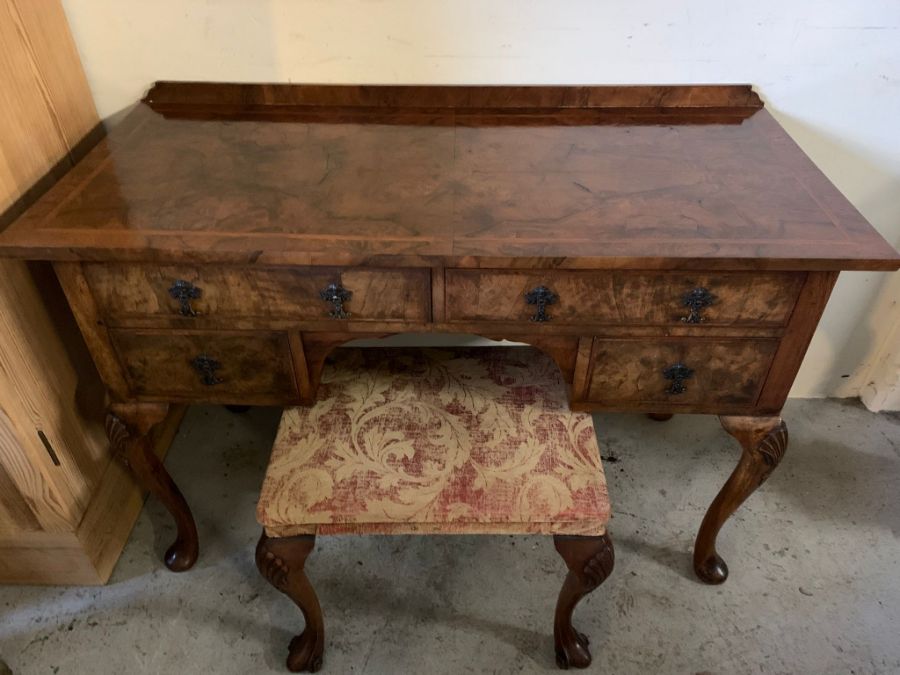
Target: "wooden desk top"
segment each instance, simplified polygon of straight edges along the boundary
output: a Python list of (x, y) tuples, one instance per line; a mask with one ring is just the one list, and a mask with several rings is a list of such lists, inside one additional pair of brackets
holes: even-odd
[(482, 267), (781, 269), (804, 270), (898, 269), (900, 257), (812, 163), (767, 111), (749, 86), (627, 87), (367, 87), (158, 83), (120, 125), (22, 217), (0, 234), (0, 254), (25, 258), (63, 260), (143, 260), (280, 264), (436, 265)]

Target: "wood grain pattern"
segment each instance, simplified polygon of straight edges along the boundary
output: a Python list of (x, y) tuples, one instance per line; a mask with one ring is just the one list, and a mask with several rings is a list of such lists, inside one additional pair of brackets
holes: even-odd
[(6, 0), (14, 23), (22, 38), (27, 55), (31, 59), (41, 93), (69, 155), (79, 142), (93, 130), (98, 123), (98, 117), (84, 71), (78, 58), (78, 52), (68, 24), (65, 12), (61, 3), (53, 1), (32, 2), (28, 0)]
[[(136, 483), (131, 472), (120, 462), (114, 461), (109, 463), (77, 530), (78, 539), (89, 558), (97, 578), (96, 583), (105, 583), (110, 577), (143, 506), (146, 491)], [(186, 410), (184, 405), (169, 406), (166, 418), (152, 429), (148, 439), (151, 450), (160, 463), (163, 461), (184, 417)], [(115, 513), (117, 518), (110, 518), (110, 513)]]
[(661, 274), (615, 273), (614, 278), (616, 303), (627, 323), (645, 325), (672, 325), (685, 324), (691, 314), (685, 303), (685, 296), (697, 289), (707, 289), (712, 296), (711, 304), (698, 312), (702, 327), (723, 326), (747, 327), (784, 326), (792, 312), (805, 277), (803, 273), (718, 273), (692, 272), (694, 273)]
[[(236, 88), (222, 87), (224, 106), (216, 110), (214, 87), (184, 86), (184, 104), (175, 104), (180, 86), (171, 83), (147, 98), (158, 106), (165, 90), (165, 116), (145, 103), (22, 218), (0, 235), (0, 253), (15, 256), (54, 259), (197, 261), (283, 265), (323, 265), (676, 269), (897, 269), (900, 258), (799, 149), (745, 88), (607, 88), (463, 88), (396, 88), (263, 87), (248, 96), (248, 109), (271, 100), (278, 119), (252, 118), (233, 125)], [(740, 123), (710, 121), (708, 101), (736, 106)], [(634, 110), (669, 114), (671, 125), (634, 117)], [(378, 100), (377, 115), (400, 117), (399, 124), (373, 124), (371, 99)], [(481, 101), (494, 122), (457, 119), (478, 112)], [(335, 99), (356, 112), (349, 121), (333, 108)], [(585, 110), (591, 119), (563, 120), (557, 115)], [(426, 111), (435, 104), (445, 112), (435, 118)], [(301, 119), (313, 107), (323, 118)], [(532, 126), (516, 124), (533, 111)]]
[(780, 343), (758, 402), (759, 408), (771, 411), (780, 411), (786, 401), (822, 314), (838, 277), (836, 272), (809, 273), (804, 284), (784, 338)]
[[(553, 356), (572, 391), (572, 408), (774, 416), (784, 401), (839, 269), (898, 269), (900, 258), (797, 147), (748, 87), (359, 87), (166, 83), (156, 86), (124, 122), (22, 217), (0, 233), (0, 255), (52, 261), (114, 403), (121, 410), (147, 401), (196, 401), (278, 405), (313, 402), (328, 352), (350, 339), (408, 332), (464, 332), (531, 343)], [(547, 323), (534, 323), (523, 293), (544, 284), (560, 296)], [(333, 281), (352, 291), (347, 318), (332, 319), (318, 292)], [(702, 287), (716, 297), (698, 323), (687, 323), (684, 295)], [(177, 278), (201, 287), (185, 317), (168, 290)], [(693, 371), (676, 393), (662, 371), (679, 362)], [(190, 362), (201, 355), (218, 362), (206, 373)], [(28, 523), (20, 504), (3, 503), (3, 510)], [(173, 511), (184, 529), (190, 512), (183, 502)], [(726, 486), (724, 499), (734, 503), (739, 489)]]
[[(133, 395), (145, 400), (200, 401), (227, 403), (247, 403), (260, 405), (296, 400), (298, 396), (287, 333), (173, 332), (115, 330), (112, 334), (113, 343), (125, 366)], [(211, 373), (216, 383), (205, 384), (202, 371), (192, 365), (192, 360), (204, 355), (220, 364)]]
[(309, 371), (309, 366), (304, 349), (301, 333), (297, 331), (291, 331), (288, 335), (289, 344), (291, 353), (291, 358), (301, 403), (305, 405), (310, 405), (314, 402), (316, 393), (312, 386)]
[[(77, 374), (43, 304), (37, 288), (24, 264), (7, 262), (0, 271), (0, 333), (3, 337), (0, 360), (0, 471), (4, 471), (33, 510), (42, 527), (49, 531), (70, 531), (78, 524), (109, 458), (100, 424), (83, 418), (75, 405), (78, 382)], [(49, 453), (39, 433), (43, 434), (56, 456), (56, 461)]]
[[(62, 553), (66, 546), (79, 547), (74, 534), (110, 461), (100, 425), (79, 415), (75, 406), (77, 378), (65, 344), (56, 332), (52, 316), (42, 301), (40, 287), (27, 266), (19, 261), (1, 261), (0, 266), (0, 494), (0, 583), (22, 581), (36, 583), (75, 578), (72, 558)], [(32, 194), (31, 188), (43, 175), (73, 163), (69, 154), (84, 134), (98, 122), (60, 3), (54, 0), (38, 3), (4, 0), (0, 1), (0, 171), (0, 229), (22, 208), (15, 208)], [(81, 574), (89, 565), (76, 566)]]
[[(679, 406), (704, 405), (708, 406), (753, 405), (756, 401), (778, 345), (775, 340), (743, 340), (675, 339), (659, 341), (596, 339), (593, 346), (592, 363), (586, 399), (596, 403), (609, 403), (614, 406), (635, 401), (651, 408), (658, 402)], [(664, 370), (676, 364), (683, 364), (694, 372), (684, 380), (685, 390), (680, 393), (670, 393), (672, 382), (664, 377)]]
[[(68, 331), (65, 302), (56, 303), (48, 279), (33, 266), (9, 260), (0, 263), (0, 496), (0, 583), (105, 583), (142, 505), (141, 495), (130, 478), (111, 460), (99, 415), (84, 392), (93, 388), (96, 374), (78, 360), (84, 351), (76, 331)], [(0, 231), (72, 166), (95, 143), (101, 128), (60, 1), (0, 0)], [(161, 438), (165, 450), (172, 435)]]
[[(229, 326), (236, 319), (266, 320), (276, 318), (296, 322), (328, 320), (332, 306), (320, 297), (320, 291), (336, 282), (353, 294), (344, 306), (352, 321), (427, 321), (430, 317), (428, 307), (430, 300), (427, 269), (395, 270), (323, 267), (315, 268), (276, 268), (110, 264), (87, 263), (83, 265), (84, 274), (101, 313), (110, 326), (129, 326), (147, 317), (168, 319), (167, 323), (174, 327)], [(180, 313), (181, 303), (168, 291), (176, 281), (188, 281), (200, 295), (188, 302), (195, 315), (185, 316)]]
[[(48, 101), (47, 84), (43, 82), (19, 12), (19, 2), (15, 0), (1, 0), (0, 8), (0, 80), (4, 84), (0, 89), (0, 109), (4, 110), (0, 118), (0, 212), (4, 211), (51, 167), (68, 153), (66, 139), (60, 128), (55, 114)], [(48, 2), (47, 14), (53, 14), (49, 7), (59, 3)]]
[[(144, 503), (144, 494), (121, 463), (109, 461), (77, 529), (51, 533), (32, 527), (5, 531), (0, 520), (0, 584), (35, 584), (100, 585), (107, 582)], [(184, 415), (184, 407), (177, 407), (151, 437), (155, 453), (161, 460), (165, 455)], [(2, 472), (0, 472), (0, 502), (10, 494), (2, 490)]]
[(80, 330), (102, 379), (113, 399), (122, 401), (127, 400), (130, 388), (123, 369), (115, 353), (104, 317), (100, 313), (93, 295), (85, 277), (82, 264), (72, 262), (56, 262), (53, 266)]
[(787, 426), (780, 416), (758, 417), (736, 416), (720, 416), (720, 421), (724, 429), (740, 443), (742, 450), (741, 457), (735, 469), (708, 509), (698, 533), (694, 549), (693, 564), (695, 573), (704, 583), (721, 584), (728, 578), (728, 566), (716, 550), (716, 540), (721, 527), (740, 506), (772, 473), (784, 457), (788, 442)]
[(784, 324), (794, 305), (805, 275), (784, 273), (731, 274), (685, 273), (678, 274), (623, 272), (460, 270), (446, 270), (447, 320), (478, 321), (529, 321), (535, 313), (535, 307), (526, 303), (525, 295), (538, 286), (548, 287), (558, 298), (546, 311), (553, 324), (591, 324), (682, 325), (689, 313), (684, 304), (684, 295), (698, 288), (708, 289), (715, 297), (714, 303), (702, 311), (703, 326), (724, 325), (780, 326)]
[(248, 84), (197, 82), (164, 82), (156, 83), (144, 100), (157, 111), (180, 114), (190, 110), (232, 108), (267, 113), (281, 109), (288, 113), (301, 109), (360, 109), (367, 113), (375, 109), (386, 109), (391, 112), (406, 109), (433, 111), (444, 109), (481, 114), (485, 109), (508, 112), (519, 110), (529, 115), (536, 109), (550, 111), (588, 109), (644, 109), (652, 112), (662, 109), (702, 109), (733, 110), (737, 114), (762, 108), (762, 102), (749, 85), (683, 86), (660, 86), (626, 85), (597, 87), (585, 86), (499, 86), (322, 85)]

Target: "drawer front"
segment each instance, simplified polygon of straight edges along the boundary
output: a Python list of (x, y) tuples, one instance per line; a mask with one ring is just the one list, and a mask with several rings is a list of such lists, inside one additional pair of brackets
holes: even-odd
[[(340, 309), (353, 321), (427, 321), (430, 304), (429, 271), (424, 269), (304, 268), (264, 268), (200, 266), (172, 266), (90, 263), (83, 266), (85, 275), (101, 314), (113, 325), (127, 325), (129, 319), (157, 317), (197, 324), (207, 319), (252, 318), (309, 321), (340, 320)], [(333, 299), (342, 289), (344, 293), (340, 302)]]
[(631, 325), (734, 325), (783, 326), (789, 317), (805, 277), (804, 273), (680, 273), (620, 272), (467, 270), (451, 269), (446, 272), (447, 316), (449, 321), (498, 321), (503, 322), (542, 321), (558, 324), (595, 323)]
[(650, 340), (596, 338), (593, 342), (586, 395), (588, 401), (616, 403), (657, 402), (675, 405), (753, 405), (757, 399), (778, 346), (778, 340), (724, 339), (695, 338)]
[(287, 334), (281, 333), (177, 333), (161, 331), (112, 330), (111, 337), (135, 396), (214, 401), (253, 401), (288, 402), (297, 400), (297, 390)]
[[(446, 274), (446, 313), (449, 321), (539, 322), (541, 316), (555, 324), (568, 324), (588, 321), (617, 322), (619, 318), (616, 308), (612, 275), (607, 273), (571, 273), (555, 271), (504, 271), (447, 269)], [(542, 287), (554, 295), (549, 303), (545, 301), (542, 312), (539, 302)], [(529, 304), (528, 293), (535, 304)]]
[(666, 325), (711, 325), (782, 326), (787, 324), (806, 276), (805, 273), (754, 273), (619, 273), (615, 275), (615, 289), (616, 303), (627, 322)]

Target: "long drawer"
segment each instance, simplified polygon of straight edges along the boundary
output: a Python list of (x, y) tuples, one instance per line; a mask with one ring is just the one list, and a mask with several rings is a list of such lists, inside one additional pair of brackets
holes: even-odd
[(655, 402), (673, 405), (753, 405), (758, 397), (778, 346), (778, 339), (736, 339), (680, 338), (650, 340), (632, 339), (607, 339), (595, 338), (592, 345), (585, 397), (587, 401), (617, 405), (641, 402)]
[(134, 396), (144, 398), (221, 402), (272, 403), (291, 403), (298, 398), (292, 359), (287, 334), (274, 332), (189, 332), (138, 330), (112, 330), (110, 335)]
[(805, 276), (801, 273), (668, 273), (619, 271), (603, 272), (551, 270), (509, 270), (447, 269), (446, 274), (446, 312), (449, 321), (544, 322), (561, 325), (587, 323), (634, 325), (730, 325), (783, 326), (790, 316)]
[(203, 325), (207, 320), (224, 321), (231, 319), (284, 319), (296, 321), (325, 321), (345, 319), (356, 321), (428, 321), (430, 303), (429, 269), (387, 269), (308, 267), (273, 268), (90, 263), (83, 265), (84, 273), (100, 312), (110, 325), (126, 326), (133, 321), (155, 317), (183, 325)]

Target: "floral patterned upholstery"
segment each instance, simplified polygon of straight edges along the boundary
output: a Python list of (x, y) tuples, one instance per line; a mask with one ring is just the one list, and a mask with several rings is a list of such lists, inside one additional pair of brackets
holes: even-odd
[(338, 349), (324, 370), (319, 401), (312, 406), (287, 409), (283, 414), (256, 513), (268, 536), (282, 537), (303, 534), (507, 534), (524, 533), (602, 535), (611, 512), (591, 415), (568, 410), (565, 385), (555, 364), (541, 352), (527, 347), (485, 347), (457, 349)]

